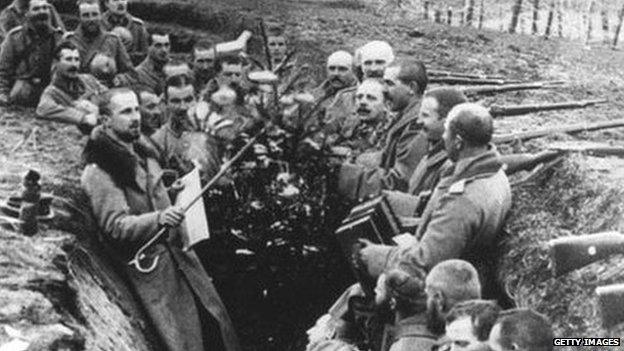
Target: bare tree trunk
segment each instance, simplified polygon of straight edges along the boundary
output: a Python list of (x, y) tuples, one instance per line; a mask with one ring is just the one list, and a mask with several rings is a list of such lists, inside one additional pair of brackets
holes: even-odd
[(538, 30), (537, 29), (537, 22), (539, 18), (539, 0), (533, 0), (533, 9), (532, 28), (531, 32), (533, 35), (537, 34)]
[(512, 16), (510, 25), (509, 29), (509, 33), (515, 33), (518, 23), (518, 18), (522, 8), (522, 0), (515, 0), (514, 4), (512, 7)]
[(479, 15), (478, 28), (481, 29), (482, 29), (483, 25), (485, 11), (485, 7), (484, 0), (481, 0), (480, 3), (480, 11)]
[(563, 37), (563, 14), (564, 0), (558, 0), (556, 13), (557, 11), (557, 16), (558, 28), (557, 26), (558, 31), (558, 35), (560, 38)]
[(453, 12), (452, 7), (448, 7), (447, 12), (447, 23), (448, 25), (452, 25), (452, 20)]
[(504, 18), (503, 7), (499, 5), (499, 17), (498, 17), (500, 22), (500, 26), (499, 31), (503, 32), (504, 30), (504, 24), (503, 20)]
[(588, 45), (592, 37), (593, 24), (593, 20), (592, 16), (595, 8), (595, 0), (591, 0), (588, 5), (586, 13), (587, 23), (585, 39), (585, 43)]
[(465, 23), (468, 27), (473, 25), (474, 14), (474, 10), (475, 0), (467, 0), (466, 4), (467, 4), (465, 13), (466, 15), (466, 19)]
[(544, 34), (545, 38), (549, 38), (554, 17), (555, 8), (556, 4), (556, 0), (551, 0), (551, 3), (549, 9), (546, 27)]
[(525, 24), (526, 20), (522, 14), (520, 14), (519, 19), (520, 34), (526, 34), (525, 28)]
[(619, 40), (619, 36), (624, 18), (624, 4), (619, 13), (618, 20), (618, 22), (614, 36), (614, 38), (612, 47), (614, 50), (617, 46), (618, 40)]
[(604, 43), (609, 44), (610, 40), (609, 23), (608, 9), (607, 6), (608, 5), (606, 0), (602, 0), (601, 3), (601, 19), (603, 35), (603, 39)]
[(458, 16), (460, 19), (460, 26), (463, 26), (465, 22), (464, 13), (463, 9), (462, 11), (459, 12)]
[(429, 20), (429, 7), (430, 3), (429, 0), (425, 0), (423, 3), (423, 19), (427, 21)]
[(442, 23), (442, 14), (441, 10), (437, 9), (435, 9), (434, 12), (434, 22), (437, 23)]

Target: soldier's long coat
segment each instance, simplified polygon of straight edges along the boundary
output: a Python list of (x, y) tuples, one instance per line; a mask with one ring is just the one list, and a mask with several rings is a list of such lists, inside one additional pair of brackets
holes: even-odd
[[(25, 23), (26, 19), (26, 12), (28, 11), (21, 12), (17, 4), (17, 0), (15, 0), (0, 13), (0, 28), (3, 38), (12, 29)], [(53, 4), (49, 4), (50, 10), (50, 22), (53, 28), (57, 28), (64, 32), (66, 31), (65, 25)]]
[(429, 270), (438, 263), (453, 258), (463, 259), (473, 264), (480, 274), (485, 298), (495, 298), (500, 296), (491, 296), (499, 293), (495, 281), (495, 260), (505, 221), (511, 206), (511, 189), (498, 153), (492, 145), (491, 150), (475, 157), (459, 161), (443, 175), (423, 213), (421, 223), (416, 233), (417, 243), (407, 248), (394, 248), (390, 254), (386, 269), (403, 265), (412, 265)]
[(128, 53), (133, 63), (139, 63), (146, 57), (149, 44), (149, 36), (144, 23), (141, 19), (134, 17), (127, 13), (122, 16), (117, 16), (107, 10), (102, 16), (102, 21), (104, 28), (108, 31), (112, 31), (114, 28), (119, 26), (124, 27), (132, 34), (132, 45), (128, 51)]
[(63, 33), (60, 29), (51, 29), (49, 35), (40, 36), (31, 25), (27, 21), (25, 25), (14, 28), (9, 32), (2, 44), (0, 51), (0, 93), (8, 96), (14, 83), (18, 80), (25, 80), (34, 85), (44, 87), (48, 85), (50, 81), (53, 52), (62, 37)]
[(51, 84), (46, 87), (42, 94), (41, 98), (36, 110), (37, 117), (40, 118), (65, 123), (79, 125), (84, 117), (89, 112), (75, 107), (75, 102), (80, 99), (85, 99), (91, 101), (109, 89), (105, 88), (97, 79), (88, 74), (78, 74), (78, 81), (79, 89), (75, 92), (69, 91), (69, 84), (67, 80), (57, 75), (54, 76)]
[[(162, 170), (148, 147), (135, 143), (134, 152), (130, 151), (113, 137), (112, 133), (96, 127), (85, 150), (86, 167), (82, 176), (81, 183), (89, 198), (96, 219), (101, 229), (101, 240), (114, 254), (113, 258), (126, 274), (163, 343), (164, 349), (172, 351), (191, 351), (220, 350), (219, 339), (223, 343), (225, 351), (240, 351), (239, 343), (226, 310), (210, 278), (194, 252), (182, 250), (179, 230), (171, 230), (166, 240), (159, 241), (148, 250), (148, 255), (158, 255), (160, 259), (156, 269), (147, 275), (126, 264), (137, 249), (159, 230), (158, 219), (161, 211), (170, 206), (170, 200), (162, 181)], [(216, 326), (211, 329), (200, 323), (199, 315), (207, 312)], [(201, 327), (207, 339), (204, 347)]]
[(357, 200), (380, 194), (381, 190), (390, 190), (407, 191), (409, 179), (420, 160), (427, 154), (428, 146), (427, 138), (418, 122), (418, 115), (420, 104), (420, 99), (414, 99), (406, 108), (395, 117), (395, 121), (389, 129), (383, 149), (379, 166), (375, 168), (354, 164), (343, 164), (340, 170), (338, 190), (341, 195), (353, 200)]
[(409, 180), (408, 193), (414, 195), (418, 195), (424, 191), (433, 191), (438, 183), (442, 173), (445, 168), (451, 166), (451, 161), (448, 160), (448, 156), (444, 146), (444, 142), (441, 140), (431, 147), (427, 155), (420, 161)]
[(80, 68), (81, 72), (90, 72), (89, 65), (97, 53), (103, 54), (113, 59), (116, 64), (118, 73), (130, 72), (134, 72), (134, 68), (131, 60), (119, 37), (111, 33), (104, 30), (95, 38), (90, 38), (84, 34), (82, 29), (79, 25), (76, 30), (65, 34), (64, 38), (72, 42), (77, 47), (80, 54), (81, 64)]

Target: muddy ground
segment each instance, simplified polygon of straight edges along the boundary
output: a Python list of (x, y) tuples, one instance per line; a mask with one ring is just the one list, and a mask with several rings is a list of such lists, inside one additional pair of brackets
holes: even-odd
[[(566, 86), (558, 89), (507, 93), (481, 99), (485, 105), (549, 102), (577, 99), (607, 98), (608, 104), (572, 111), (547, 112), (498, 120), (495, 131), (502, 133), (585, 122), (603, 121), (622, 118), (624, 53), (599, 47), (589, 50), (580, 43), (466, 28), (448, 27), (403, 17), (390, 10), (376, 13), (377, 5), (353, 0), (269, 0), (193, 3), (208, 14), (220, 13), (223, 25), (208, 24), (179, 15), (169, 24), (156, 5), (142, 16), (153, 15), (158, 26), (167, 26), (187, 40), (202, 36), (225, 39), (235, 37), (239, 29), (253, 26), (254, 18), (260, 15), (283, 21), (298, 52), (299, 62), (312, 63), (317, 78), (321, 79), (323, 58), (336, 49), (352, 50), (369, 40), (380, 39), (391, 42), (400, 55), (420, 58), (431, 68), (500, 75), (519, 80), (565, 80)], [(88, 246), (89, 233), (79, 211), (58, 200), (57, 204), (64, 212), (35, 238), (23, 238), (7, 225), (0, 231), (0, 324), (14, 329), (0, 329), (0, 344), (16, 339), (31, 340), (31, 350), (41, 350), (63, 343), (75, 349), (100, 350), (148, 350), (149, 336), (134, 305), (127, 302), (127, 293), (116, 277), (97, 273), (107, 270), (106, 263), (79, 247)], [(624, 265), (621, 255), (558, 278), (551, 277), (544, 241), (561, 236), (624, 229), (621, 182), (624, 177), (624, 162), (618, 158), (598, 158), (572, 153), (562, 162), (530, 182), (514, 187), (514, 212), (509, 223), (508, 252), (503, 259), (501, 275), (518, 304), (539, 310), (551, 318), (557, 335), (569, 337), (623, 336), (622, 328), (603, 329), (594, 292), (596, 286), (624, 281)], [(42, 171), (45, 190), (78, 203), (78, 209), (85, 209), (77, 188), (81, 167), (79, 154), (85, 141), (75, 128), (35, 120), (31, 109), (0, 109), (0, 196), (4, 197), (18, 188), (20, 174), (30, 167)], [(500, 146), (503, 152), (539, 151), (555, 141), (596, 141), (624, 147), (624, 128), (605, 131), (580, 133), (574, 136), (558, 135)], [(268, 350), (260, 340), (245, 340), (249, 350)], [(274, 345), (274, 349), (287, 349), (293, 342)], [(316, 308), (320, 312), (331, 303), (329, 299)], [(291, 339), (299, 338), (304, 329), (298, 328)], [(300, 323), (313, 320), (316, 316), (306, 316)], [(82, 238), (86, 244), (76, 245), (76, 238)]]

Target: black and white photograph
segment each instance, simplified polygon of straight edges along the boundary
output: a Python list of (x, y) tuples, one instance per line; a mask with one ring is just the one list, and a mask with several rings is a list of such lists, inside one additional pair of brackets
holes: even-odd
[(0, 0), (0, 351), (624, 351), (624, 109), (624, 0)]

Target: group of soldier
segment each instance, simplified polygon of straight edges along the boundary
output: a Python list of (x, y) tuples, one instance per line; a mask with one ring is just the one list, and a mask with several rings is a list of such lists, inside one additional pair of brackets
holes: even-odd
[[(429, 88), (426, 67), (416, 59), (396, 58), (393, 48), (384, 41), (371, 41), (354, 52), (336, 51), (326, 59), (326, 79), (316, 87), (306, 80), (297, 83), (297, 65), (289, 65), (288, 43), (282, 26), (270, 27), (265, 38), (270, 74), (261, 79), (251, 79), (259, 64), (241, 48), (224, 54), (214, 42), (197, 41), (188, 61), (172, 58), (170, 35), (160, 30), (147, 31), (144, 22), (129, 14), (127, 0), (107, 0), (104, 14), (96, 0), (78, 1), (79, 24), (75, 31), (67, 32), (57, 11), (45, 0), (16, 0), (0, 14), (4, 38), (0, 51), (0, 104), (33, 106), (39, 119), (76, 125), (88, 138), (83, 154), (86, 165), (81, 181), (101, 230), (101, 241), (125, 272), (163, 347), (168, 350), (240, 350), (240, 344), (221, 299), (194, 251), (182, 249), (184, 209), (171, 204), (180, 188), (165, 182), (168, 168), (182, 175), (199, 165), (204, 180), (212, 178), (228, 158), (229, 143), (239, 135), (253, 130), (265, 118), (260, 103), (276, 100), (286, 124), (308, 136), (303, 143), (309, 148), (328, 147), (332, 152), (339, 195), (356, 203), (381, 195), (391, 198), (411, 195), (398, 211), (412, 231), (392, 246), (363, 242), (355, 263), (377, 280), (374, 315), (391, 313), (393, 323), (379, 327), (363, 322), (355, 301), (368, 299), (358, 284), (351, 286), (310, 332), (309, 350), (354, 350), (365, 338), (367, 346), (379, 350), (551, 350), (552, 331), (545, 317), (529, 309), (515, 308), (496, 278), (496, 255), (511, 204), (511, 193), (503, 159), (491, 143), (494, 127), (488, 109), (468, 101), (459, 89), (445, 87)], [(162, 227), (170, 228), (167, 237), (151, 246), (146, 254), (159, 257), (155, 271), (146, 274), (125, 263)]]

